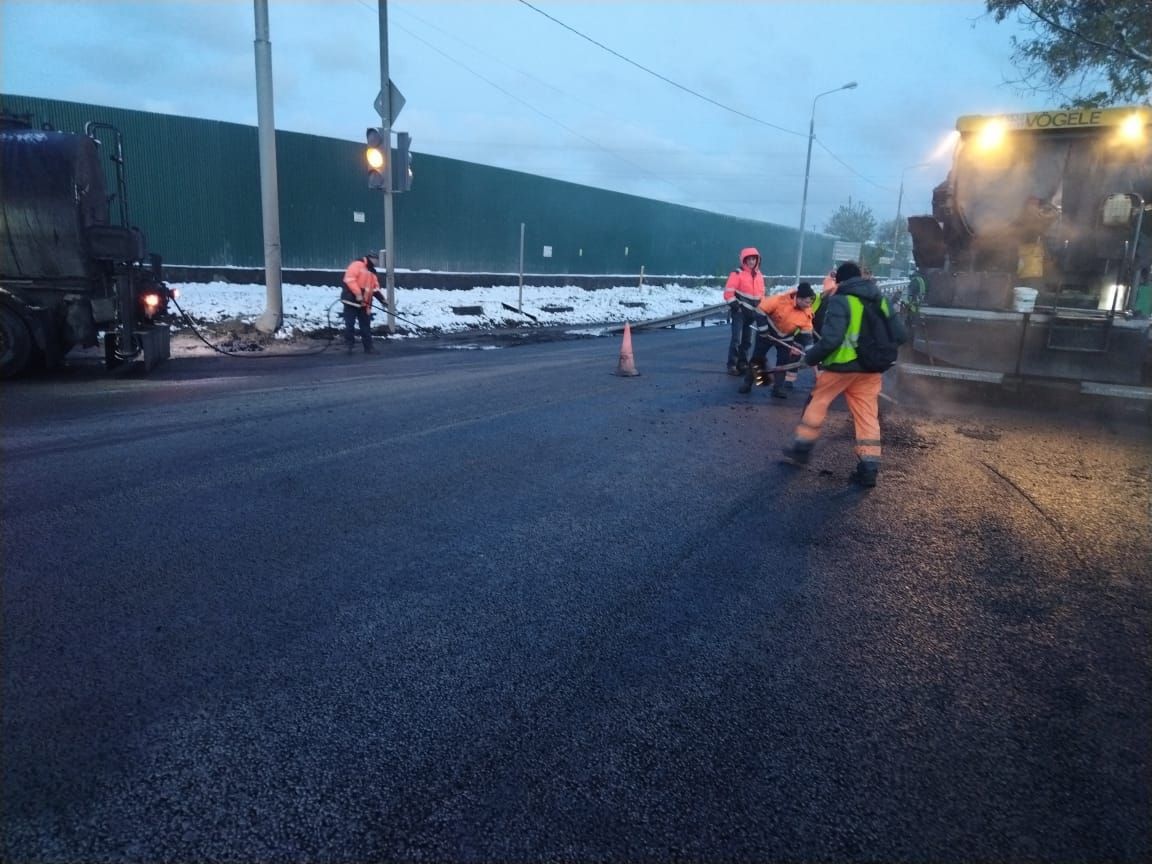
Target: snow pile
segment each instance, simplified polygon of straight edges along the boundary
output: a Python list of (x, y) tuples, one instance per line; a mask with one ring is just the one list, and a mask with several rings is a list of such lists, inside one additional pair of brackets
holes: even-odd
[[(571, 327), (568, 334), (582, 336), (603, 336), (606, 326), (659, 320), (722, 305), (723, 287), (719, 281), (713, 286), (684, 285), (642, 286), (636, 283), (611, 288), (590, 290), (575, 286), (551, 287), (523, 286), (523, 311), (517, 311), (521, 290), (515, 285), (454, 290), (396, 288), (396, 338), (514, 329)], [(273, 338), (256, 333), (252, 325), (266, 307), (266, 287), (260, 284), (213, 283), (170, 283), (178, 292), (177, 302), (196, 327), (195, 333), (177, 310), (173, 309), (173, 355), (194, 356), (219, 350), (227, 353), (311, 350), (316, 341), (308, 336), (341, 338), (343, 308), (337, 288), (286, 284), (282, 286), (284, 322)], [(880, 280), (881, 291), (891, 295), (902, 289), (907, 280)], [(382, 309), (375, 309), (372, 323), (375, 333), (382, 334), (387, 319)], [(711, 323), (724, 324), (723, 309)], [(454, 345), (459, 349), (496, 346)]]
[[(417, 328), (438, 332), (450, 332), (520, 326), (554, 326), (633, 322), (658, 319), (722, 303), (722, 288), (678, 285), (648, 286), (634, 285), (588, 291), (577, 286), (549, 287), (523, 286), (523, 312), (516, 311), (521, 293), (518, 285), (512, 285), (462, 290), (396, 289), (396, 315), (406, 320), (397, 322), (397, 331), (415, 333)], [(198, 326), (237, 321), (251, 323), (265, 310), (266, 288), (261, 284), (243, 285), (216, 282), (172, 284), (178, 291), (178, 304)], [(338, 288), (284, 284), (282, 288), (285, 335), (342, 326)], [(384, 314), (376, 310), (373, 325), (383, 325)]]

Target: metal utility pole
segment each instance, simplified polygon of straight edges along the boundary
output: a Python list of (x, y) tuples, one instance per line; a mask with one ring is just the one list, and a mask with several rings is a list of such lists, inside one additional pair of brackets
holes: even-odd
[(890, 277), (899, 265), (899, 254), (900, 222), (904, 187), (903, 172), (902, 174), (899, 189), (895, 221), (894, 219), (893, 235), (892, 263), (890, 266)]
[(386, 276), (385, 280), (388, 309), (388, 333), (395, 333), (395, 291), (393, 201), (392, 179), (393, 174), (391, 141), (392, 111), (389, 69), (387, 0), (378, 0), (379, 39), (380, 43), (380, 89), (382, 105), (381, 113), (383, 145), (387, 158), (386, 182), (383, 188), (384, 196), (384, 240)]
[(901, 263), (898, 259), (899, 243), (901, 231), (900, 221), (902, 213), (902, 199), (904, 191), (904, 181), (905, 173), (909, 170), (924, 167), (932, 163), (924, 162), (902, 168), (899, 187), (898, 201), (894, 226), (892, 261), (890, 268), (890, 275), (897, 267)]
[(517, 307), (519, 311), (523, 312), (523, 305), (522, 301), (523, 295), (524, 267), (524, 251), (525, 229), (525, 222), (520, 223), (520, 235), (519, 252), (518, 303)]
[(282, 262), (278, 206), (277, 164), (276, 159), (271, 50), (267, 0), (254, 0), (255, 30), (254, 44), (258, 111), (258, 144), (260, 169), (266, 292), (266, 308), (254, 323), (258, 331), (267, 334), (275, 333), (283, 324)]

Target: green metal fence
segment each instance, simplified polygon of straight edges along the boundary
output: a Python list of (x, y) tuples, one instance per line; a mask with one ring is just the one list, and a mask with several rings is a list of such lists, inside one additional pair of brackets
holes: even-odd
[[(723, 275), (736, 266), (739, 248), (752, 244), (761, 251), (765, 273), (790, 273), (795, 264), (796, 230), (571, 183), (413, 151), (413, 190), (395, 196), (396, 263), (399, 268), (470, 272), (515, 272), (518, 267), (520, 224), (525, 224), (525, 272), (547, 274), (637, 274), (642, 267), (650, 274)], [(150, 249), (174, 265), (260, 267), (263, 261), (257, 128), (231, 123), (4, 94), (2, 108), (63, 131), (81, 131), (89, 119), (111, 123), (124, 134), (131, 220), (145, 230)], [(382, 243), (382, 194), (367, 188), (362, 143), (280, 131), (276, 135), (283, 264), (293, 268), (337, 268)], [(831, 258), (832, 237), (811, 233), (805, 243), (805, 272), (822, 272)]]

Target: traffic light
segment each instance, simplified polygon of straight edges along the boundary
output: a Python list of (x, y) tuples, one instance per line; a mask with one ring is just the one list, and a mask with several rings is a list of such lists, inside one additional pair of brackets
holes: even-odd
[(411, 155), (410, 151), (411, 135), (405, 132), (397, 132), (397, 147), (392, 150), (392, 191), (397, 192), (405, 192), (411, 189), (413, 173), (411, 167)]
[(384, 188), (387, 157), (383, 132), (380, 128), (368, 127), (366, 131), (366, 147), (365, 156), (369, 168), (368, 183), (369, 189), (380, 189)]

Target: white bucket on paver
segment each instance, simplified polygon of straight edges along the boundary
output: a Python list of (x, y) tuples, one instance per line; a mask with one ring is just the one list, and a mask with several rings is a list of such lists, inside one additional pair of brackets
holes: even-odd
[(1014, 287), (1014, 310), (1018, 312), (1029, 313), (1033, 312), (1038, 294), (1038, 290), (1028, 287)]

